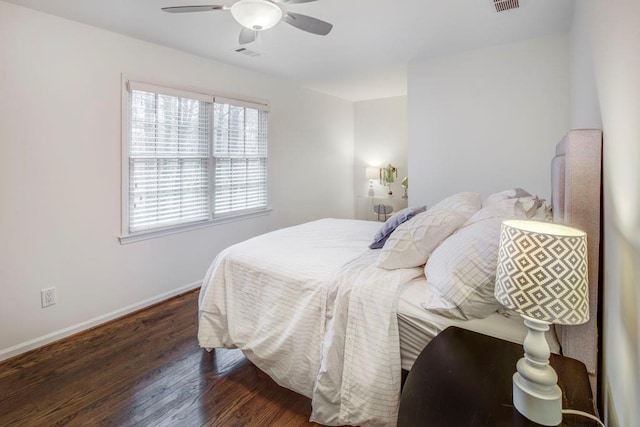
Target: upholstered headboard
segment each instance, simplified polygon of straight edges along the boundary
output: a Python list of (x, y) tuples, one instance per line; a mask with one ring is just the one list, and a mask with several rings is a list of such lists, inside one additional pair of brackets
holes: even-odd
[(589, 300), (590, 319), (586, 324), (575, 326), (563, 326), (556, 328), (562, 347), (563, 354), (586, 363), (595, 397), (597, 388), (598, 344), (598, 310), (601, 305), (598, 299), (599, 293), (599, 272), (601, 213), (601, 176), (602, 130), (572, 130), (556, 145), (556, 154), (552, 162), (552, 200), (554, 220), (580, 229), (587, 232), (588, 260)]

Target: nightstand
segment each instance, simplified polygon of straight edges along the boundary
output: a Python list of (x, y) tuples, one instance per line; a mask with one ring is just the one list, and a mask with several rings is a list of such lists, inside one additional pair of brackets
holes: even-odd
[[(523, 346), (456, 327), (449, 327), (430, 342), (420, 354), (408, 375), (402, 391), (399, 412), (398, 427), (428, 426), (432, 427), (459, 426), (538, 426), (518, 413), (512, 403), (512, 377), (516, 369), (516, 363), (523, 355)], [(574, 359), (552, 354), (549, 362), (558, 374), (558, 383), (563, 393), (563, 409), (572, 409), (595, 414), (593, 398), (586, 369), (583, 363)], [(562, 426), (598, 426), (597, 421), (578, 415), (563, 414)]]
[(398, 196), (390, 197), (382, 196), (384, 197), (377, 197), (357, 196), (356, 207), (356, 219), (376, 221), (377, 220), (377, 216), (374, 211), (373, 206), (379, 204), (388, 205), (392, 206), (393, 210), (388, 216), (389, 217), (408, 206), (408, 200)]

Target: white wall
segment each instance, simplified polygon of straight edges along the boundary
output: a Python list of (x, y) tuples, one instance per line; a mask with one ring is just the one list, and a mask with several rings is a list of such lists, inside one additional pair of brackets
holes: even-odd
[[(610, 1), (580, 0), (575, 3), (571, 50), (576, 60), (571, 71), (571, 80), (576, 83), (572, 93), (573, 121), (587, 127), (602, 125), (604, 136), (604, 194), (605, 198), (604, 285), (604, 387), (606, 420), (609, 426), (640, 426), (640, 407), (637, 400), (640, 394), (640, 112), (640, 3), (636, 0), (616, 0)], [(594, 87), (599, 97), (594, 99)]]
[(570, 81), (571, 129), (582, 129), (589, 128), (602, 129), (602, 121), (595, 78), (592, 49), (588, 41), (590, 28), (580, 23), (586, 19), (586, 10), (580, 6), (574, 8), (573, 20), (570, 35)]
[[(368, 182), (365, 178), (365, 167), (370, 166), (385, 166), (390, 163), (398, 169), (398, 179), (392, 186), (393, 193), (399, 197), (402, 195), (401, 179), (408, 174), (407, 167), (407, 96), (401, 96), (358, 102), (354, 103), (354, 188), (357, 196), (366, 196), (368, 191)], [(387, 188), (374, 181), (374, 190), (377, 197), (386, 197)]]
[[(74, 326), (176, 291), (200, 281), (213, 257), (227, 245), (269, 230), (326, 216), (353, 217), (353, 138), (353, 103), (300, 88), (284, 81), (9, 4), (0, 1), (0, 139), (3, 148), (0, 158), (0, 230), (3, 242), (0, 254), (0, 359), (42, 342), (37, 338)], [(271, 106), (269, 175), (273, 213), (268, 216), (120, 246), (119, 241), (121, 209), (121, 73), (179, 85), (207, 88), (229, 94), (268, 100)], [(57, 286), (58, 304), (46, 309), (40, 308), (40, 289)]]
[(520, 187), (546, 198), (550, 198), (550, 160), (553, 156), (555, 143), (566, 133), (570, 123), (568, 40), (567, 35), (558, 35), (476, 50), (442, 58), (417, 59), (409, 63), (408, 80), (408, 161), (411, 189), (409, 196), (410, 204), (426, 203), (430, 205), (446, 196), (459, 191), (477, 191), (484, 196), (507, 188)]

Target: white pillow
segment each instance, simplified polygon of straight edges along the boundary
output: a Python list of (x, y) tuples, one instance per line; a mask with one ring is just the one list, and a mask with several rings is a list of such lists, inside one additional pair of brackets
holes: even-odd
[(471, 192), (461, 192), (450, 196), (442, 200), (430, 208), (430, 210), (447, 209), (452, 209), (468, 217), (470, 217), (478, 211), (482, 206), (482, 202), (480, 194)]
[(440, 296), (453, 304), (457, 308), (444, 310), (440, 307), (429, 307), (428, 302), (425, 307), (447, 317), (466, 319), (483, 318), (494, 312), (501, 306), (494, 297), (494, 291), (500, 229), (502, 221), (506, 219), (527, 218), (527, 213), (520, 199), (507, 199), (492, 204), (480, 210), (462, 227), (433, 251), (425, 267), (425, 273), (428, 283)]
[(385, 242), (396, 228), (416, 215), (426, 211), (426, 206), (422, 206), (420, 207), (408, 207), (398, 212), (388, 219), (376, 233), (373, 241), (369, 246), (370, 249), (379, 249), (383, 247)]
[(460, 227), (475, 213), (480, 209), (481, 199), (478, 193), (463, 192), (455, 194), (444, 199), (425, 212), (417, 215), (394, 230), (385, 243), (378, 257), (377, 267), (386, 269), (411, 268), (424, 265), (432, 252), (437, 246)]
[(410, 268), (424, 265), (433, 250), (467, 221), (467, 216), (450, 209), (438, 209), (436, 210), (429, 210), (416, 216), (410, 220), (400, 225), (391, 235), (381, 250), (377, 262), (377, 267), (387, 269)]
[(425, 307), (446, 317), (463, 319), (484, 318), (501, 307), (493, 295), (495, 279), (499, 236), (502, 219), (494, 217), (479, 221), (464, 227), (440, 245), (432, 254), (425, 267), (425, 274), (429, 285), (445, 299), (452, 303), (457, 308), (449, 309), (443, 309), (427, 306)]

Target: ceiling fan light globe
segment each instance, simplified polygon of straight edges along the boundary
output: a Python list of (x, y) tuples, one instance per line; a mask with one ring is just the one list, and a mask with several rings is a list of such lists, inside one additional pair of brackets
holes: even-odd
[(256, 31), (262, 31), (273, 27), (282, 19), (283, 13), (281, 9), (275, 4), (265, 0), (240, 0), (232, 5), (230, 11), (235, 20), (244, 27)]

